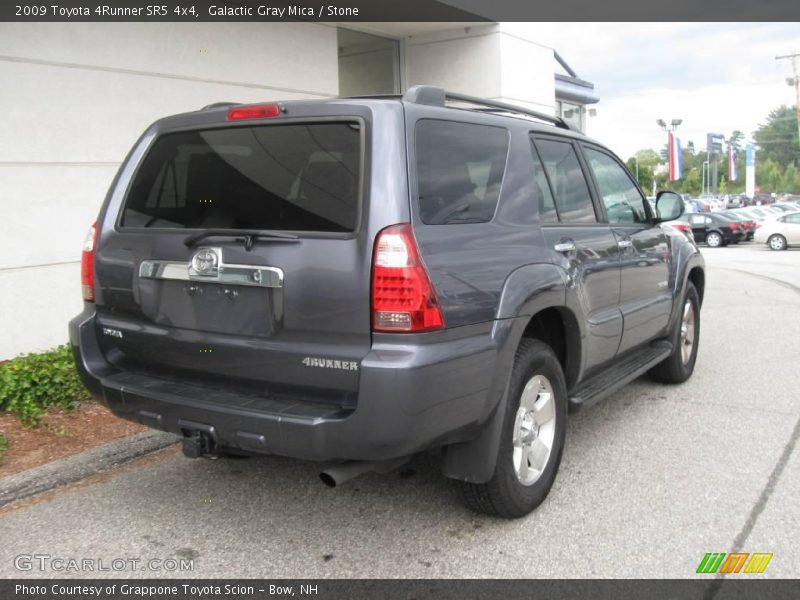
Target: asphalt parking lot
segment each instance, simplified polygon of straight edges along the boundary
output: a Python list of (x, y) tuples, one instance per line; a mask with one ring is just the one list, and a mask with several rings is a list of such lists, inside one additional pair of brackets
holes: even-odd
[(641, 378), (610, 399), (571, 418), (561, 472), (546, 503), (524, 520), (506, 521), (475, 515), (460, 506), (448, 482), (440, 477), (432, 460), (422, 456), (400, 473), (364, 476), (334, 490), (320, 484), (316, 465), (276, 458), (237, 460), (188, 460), (172, 449), (79, 484), (0, 511), (0, 577), (76, 575), (51, 571), (22, 573), (15, 569), (14, 556), (37, 553), (70, 558), (193, 558), (193, 573), (139, 572), (82, 573), (76, 576), (316, 577), (691, 577), (706, 552), (767, 552), (775, 554), (762, 578), (800, 576), (800, 399), (800, 249), (776, 253), (754, 244), (703, 250), (708, 265), (706, 300), (702, 311), (700, 352), (694, 377), (683, 386), (662, 386)]

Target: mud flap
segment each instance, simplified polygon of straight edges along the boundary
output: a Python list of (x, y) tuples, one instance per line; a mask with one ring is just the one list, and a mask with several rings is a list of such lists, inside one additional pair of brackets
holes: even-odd
[(505, 413), (507, 407), (508, 385), (507, 381), (502, 398), (498, 403), (493, 415), (486, 423), (478, 437), (470, 441), (450, 445), (445, 448), (442, 465), (442, 473), (446, 477), (471, 483), (480, 484), (487, 483), (494, 475)]

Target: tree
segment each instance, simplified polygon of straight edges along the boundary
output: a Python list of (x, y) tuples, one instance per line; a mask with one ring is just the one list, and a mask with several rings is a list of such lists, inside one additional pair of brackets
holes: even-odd
[(643, 149), (638, 151), (637, 151), (635, 155), (638, 159), (640, 167), (644, 165), (653, 169), (660, 163), (659, 155), (655, 150), (649, 149)]
[(790, 193), (795, 193), (800, 192), (800, 173), (795, 165), (789, 165), (785, 170), (781, 182), (780, 191)]
[(760, 126), (753, 134), (754, 139), (760, 149), (757, 158), (759, 162), (771, 159), (782, 168), (786, 168), (790, 164), (800, 163), (800, 140), (798, 136), (798, 126), (795, 108), (783, 105), (769, 112), (766, 124)]
[[(653, 168), (648, 164), (640, 159), (638, 166), (638, 182), (641, 189), (648, 195), (651, 193), (652, 189), (654, 174)], [(637, 175), (637, 171), (636, 158), (632, 157), (627, 160), (626, 165), (635, 178)]]
[(744, 138), (744, 133), (739, 130), (734, 130), (730, 136), (727, 141), (729, 146), (733, 147), (738, 153), (741, 149), (741, 144)]

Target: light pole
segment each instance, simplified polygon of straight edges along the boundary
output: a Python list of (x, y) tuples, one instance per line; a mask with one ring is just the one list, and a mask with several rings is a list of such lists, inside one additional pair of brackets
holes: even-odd
[[(668, 132), (667, 157), (668, 166), (671, 160), (669, 145), (669, 133), (674, 132), (677, 128), (682, 122), (682, 119), (671, 119), (669, 126), (663, 119), (658, 119), (656, 122), (659, 127), (665, 132)], [(667, 178), (669, 181), (669, 173)]]

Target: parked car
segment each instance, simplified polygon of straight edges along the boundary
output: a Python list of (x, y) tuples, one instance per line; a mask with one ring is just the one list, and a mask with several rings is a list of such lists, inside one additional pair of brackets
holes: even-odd
[(685, 220), (691, 226), (694, 239), (697, 244), (704, 243), (710, 247), (719, 247), (737, 243), (742, 237), (741, 235), (742, 231), (738, 224), (728, 219), (721, 216), (717, 213), (710, 213), (706, 214), (697, 214), (685, 215)]
[(779, 216), (775, 219), (763, 222), (758, 224), (754, 240), (758, 243), (766, 243), (769, 248), (776, 251), (784, 250), (790, 246), (796, 245), (800, 245), (800, 211), (797, 211)]
[(756, 220), (749, 218), (742, 214), (731, 210), (727, 210), (719, 213), (720, 217), (727, 218), (737, 223), (738, 223), (744, 233), (744, 239), (739, 241), (749, 241), (753, 240), (756, 227)]
[(783, 213), (793, 212), (798, 209), (794, 205), (786, 202), (777, 202), (769, 207), (772, 209), (779, 211)]
[(684, 235), (688, 240), (694, 244), (694, 238), (691, 226), (686, 221), (680, 220), (673, 220), (662, 224), (662, 228), (666, 228), (680, 233)]
[(771, 211), (767, 211), (765, 207), (759, 207), (753, 206), (749, 207), (733, 209), (729, 212), (742, 215), (745, 217), (756, 221), (756, 222), (771, 218), (775, 216)]
[(773, 203), (774, 201), (773, 197), (769, 194), (759, 193), (754, 195), (753, 200), (753, 205), (760, 206), (765, 206)]
[(736, 208), (746, 206), (747, 196), (743, 194), (738, 195), (731, 195), (726, 198), (726, 208)]
[[(349, 98), (217, 106), (156, 121), (142, 136), (123, 163), (87, 237), (82, 256), (83, 312), (70, 322), (70, 339), (82, 381), (115, 415), (180, 435), (187, 457), (266, 453), (334, 464), (320, 478), (334, 486), (366, 471), (390, 472), (419, 451), (441, 451), (443, 474), (458, 481), (462, 497), (472, 509), (504, 517), (521, 517), (541, 503), (554, 483), (564, 447), (567, 413), (605, 398), (644, 373), (661, 382), (678, 383), (690, 378), (695, 364), (705, 277), (703, 256), (684, 236), (659, 225), (682, 214), (682, 200), (672, 192), (659, 193), (655, 215), (631, 175), (616, 155), (554, 116), (418, 85), (399, 98)], [(451, 101), (467, 103), (479, 110), (452, 107)]]

